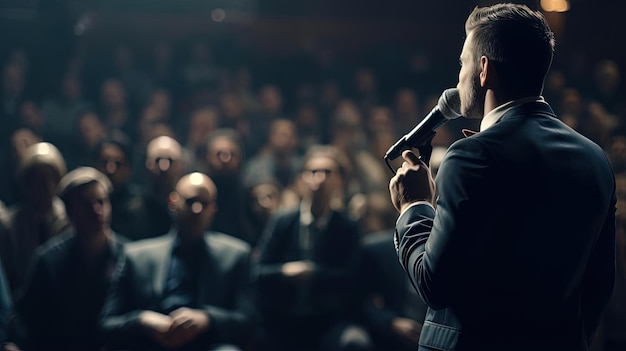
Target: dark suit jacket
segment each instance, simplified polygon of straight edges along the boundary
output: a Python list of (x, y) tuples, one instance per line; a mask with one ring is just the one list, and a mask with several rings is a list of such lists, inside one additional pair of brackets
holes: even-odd
[(22, 290), (18, 291), (15, 303), (15, 316), (11, 322), (10, 341), (15, 342), (24, 350), (76, 350), (87, 351), (100, 349), (97, 338), (97, 330), (100, 313), (112, 276), (115, 265), (122, 251), (122, 246), (126, 239), (116, 235), (116, 240), (111, 242), (106, 256), (93, 269), (86, 269), (74, 232), (71, 230), (51, 239), (37, 249), (32, 262)]
[[(207, 252), (200, 268), (200, 279), (196, 305), (187, 307), (204, 310), (210, 316), (210, 330), (187, 348), (203, 348), (216, 343), (230, 343), (241, 344), (252, 336), (257, 319), (256, 312), (250, 293), (249, 246), (239, 239), (216, 232), (206, 233), (204, 239)], [(113, 348), (148, 350), (159, 349), (144, 332), (138, 322), (138, 316), (141, 311), (148, 310), (160, 312), (164, 289), (170, 265), (170, 260), (175, 239), (175, 234), (171, 233), (164, 236), (134, 242), (127, 244), (124, 261), (117, 267), (116, 277), (104, 308), (101, 328), (104, 343)]]
[(613, 290), (615, 267), (615, 184), (612, 169), (602, 149), (558, 120), (547, 103), (533, 102), (514, 107), (489, 129), (452, 144), (438, 171), (436, 182), (438, 192), (437, 211), (427, 204), (410, 207), (400, 216), (396, 228), (399, 257), (418, 291), (430, 307), (420, 340), (421, 345), (443, 350), (586, 350)]
[(355, 296), (356, 271), (360, 255), (360, 236), (357, 224), (342, 212), (332, 212), (325, 229), (313, 237), (313, 260), (317, 268), (307, 289), (310, 293), (303, 309), (300, 288), (293, 280), (285, 279), (280, 270), (284, 263), (303, 259), (299, 248), (300, 214), (299, 209), (276, 214), (268, 225), (260, 244), (260, 255), (256, 277), (259, 296), (259, 304), (264, 317), (265, 325), (287, 326), (292, 323), (294, 317), (304, 318), (319, 317), (326, 320), (335, 321), (353, 317), (358, 301)]

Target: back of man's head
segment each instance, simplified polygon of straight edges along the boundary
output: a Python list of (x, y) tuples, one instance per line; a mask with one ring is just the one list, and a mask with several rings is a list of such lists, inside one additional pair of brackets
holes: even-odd
[(550, 29), (546, 19), (541, 12), (532, 10), (524, 5), (507, 3), (494, 5), (489, 7), (475, 8), (468, 18), (465, 25), (466, 33), (472, 33), (474, 42), (474, 59), (479, 60), (481, 56), (485, 56), (494, 63), (499, 76), (499, 81), (503, 88), (513, 95), (526, 96), (541, 95), (545, 78), (552, 62), (555, 43), (554, 35)]

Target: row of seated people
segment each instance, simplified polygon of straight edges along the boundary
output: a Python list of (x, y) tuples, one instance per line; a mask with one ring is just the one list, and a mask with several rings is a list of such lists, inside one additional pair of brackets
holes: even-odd
[(29, 184), (30, 193), (26, 198), (49, 199), (41, 208), (63, 208), (67, 224), (59, 227), (58, 233), (26, 243), (34, 246), (22, 279), (12, 281), (19, 239), (8, 233), (10, 247), (3, 245), (2, 258), (8, 277), (1, 276), (0, 338), (4, 350), (382, 350), (415, 350), (426, 310), (398, 263), (390, 231), (371, 236), (365, 241), (356, 221), (349, 216), (342, 204), (346, 162), (335, 148), (325, 145), (310, 148), (304, 158), (298, 178), (300, 194), (297, 206), (273, 213), (263, 228), (258, 243), (254, 245), (234, 236), (208, 229), (222, 214), (218, 199), (232, 194), (218, 192), (214, 181), (203, 172), (189, 172), (175, 180), (168, 202), (172, 223), (170, 231), (152, 238), (130, 239), (111, 228), (113, 184), (105, 172), (91, 167), (78, 167), (65, 174), (58, 150), (50, 143), (37, 143), (27, 150), (20, 172), (49, 181), (35, 181)]

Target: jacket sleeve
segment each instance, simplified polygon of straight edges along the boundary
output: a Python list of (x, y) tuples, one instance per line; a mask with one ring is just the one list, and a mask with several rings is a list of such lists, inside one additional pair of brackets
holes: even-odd
[(132, 307), (132, 292), (131, 281), (133, 273), (133, 269), (132, 264), (128, 257), (122, 256), (117, 262), (112, 283), (111, 283), (102, 311), (99, 326), (102, 343), (107, 346), (114, 349), (119, 348), (128, 348), (136, 345), (146, 338), (142, 327), (139, 322), (139, 317), (140, 311)]
[(407, 272), (412, 283), (426, 304), (437, 311), (450, 306), (458, 296), (455, 292), (466, 291), (470, 284), (468, 280), (473, 269), (470, 248), (474, 241), (481, 240), (473, 235), (481, 225), (482, 211), (489, 211), (489, 194), (484, 193), (489, 187), (488, 182), (491, 162), (489, 153), (480, 142), (470, 139), (464, 139), (461, 148), (458, 142), (451, 146), (441, 164), (436, 180), (438, 195), (436, 210), (428, 204), (419, 204), (408, 208), (400, 216), (396, 224), (395, 238), (398, 254), (401, 264)]
[(590, 345), (602, 317), (606, 310), (613, 291), (616, 271), (615, 267), (616, 261), (616, 222), (615, 213), (616, 198), (614, 193), (613, 201), (605, 220), (604, 224), (591, 253), (583, 279), (582, 301), (581, 302), (585, 331)]
[(255, 328), (258, 324), (259, 318), (252, 295), (250, 269), (250, 261), (248, 255), (242, 255), (241, 259), (238, 263), (236, 268), (237, 272), (233, 275), (237, 280), (234, 286), (232, 293), (234, 297), (234, 305), (232, 309), (222, 307), (206, 305), (201, 308), (209, 315), (211, 327), (205, 337), (207, 340), (214, 336), (216, 338), (211, 342), (226, 342), (240, 344), (245, 341), (249, 341), (254, 334)]

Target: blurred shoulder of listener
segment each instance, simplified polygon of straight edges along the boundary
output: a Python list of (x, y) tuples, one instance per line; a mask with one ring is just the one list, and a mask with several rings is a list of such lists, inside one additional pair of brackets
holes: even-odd
[(17, 291), (23, 283), (31, 258), (38, 247), (70, 226), (63, 203), (56, 195), (56, 188), (61, 178), (65, 175), (66, 169), (64, 158), (56, 147), (50, 143), (42, 142), (30, 146), (25, 150), (17, 169), (17, 183), (22, 199), (11, 206), (5, 218), (6, 234), (1, 237), (0, 252), (12, 292)]

